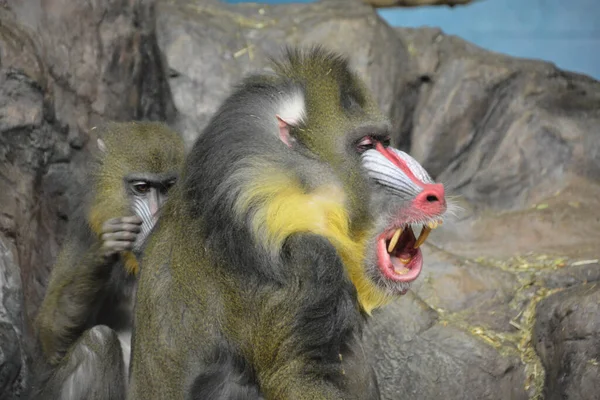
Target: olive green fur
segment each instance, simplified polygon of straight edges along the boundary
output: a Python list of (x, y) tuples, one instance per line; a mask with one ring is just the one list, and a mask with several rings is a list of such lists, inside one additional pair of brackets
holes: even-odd
[(149, 121), (134, 121), (125, 123), (112, 122), (98, 129), (98, 137), (104, 142), (107, 151), (97, 150), (96, 155), (97, 159), (91, 174), (93, 181), (93, 199), (91, 208), (88, 216), (93, 230), (98, 233), (103, 222), (111, 218), (130, 214), (129, 206), (124, 178), (133, 173), (150, 173), (157, 174), (167, 172), (178, 171), (184, 160), (184, 143), (180, 135), (161, 122)]
[[(306, 287), (315, 266), (308, 264), (289, 265), (277, 259), (278, 267), (285, 268), (283, 280), (256, 277), (254, 269), (244, 276), (243, 266), (232, 264), (227, 257), (241, 257), (256, 258), (257, 264), (248, 267), (259, 269), (270, 262), (243, 227), (235, 226), (233, 221), (245, 221), (244, 216), (223, 205), (223, 223), (212, 225), (202, 214), (203, 200), (211, 204), (213, 193), (200, 190), (196, 198), (191, 193), (199, 167), (190, 153), (183, 170), (181, 184), (173, 189), (155, 230), (148, 240), (142, 262), (143, 266), (138, 287), (132, 357), (132, 400), (167, 398), (173, 400), (186, 399), (198, 372), (207, 367), (202, 360), (209, 359), (211, 348), (231, 345), (251, 366), (257, 382), (268, 390), (267, 399), (317, 400), (322, 399), (351, 399), (332, 383), (313, 378), (307, 371), (318, 370), (322, 365), (303, 354), (297, 354), (298, 340), (294, 331), (299, 308), (310, 301), (311, 289)], [(348, 135), (359, 135), (365, 121), (383, 130), (390, 126), (363, 83), (355, 74), (349, 73), (344, 58), (331, 58), (331, 53), (317, 49), (308, 53), (292, 50), (287, 53), (287, 63), (274, 62), (274, 70), (284, 77), (268, 76), (248, 79), (246, 83), (262, 83), (266, 86), (291, 82), (302, 86), (309, 120), (291, 128), (291, 135), (295, 137), (323, 162), (322, 169), (333, 168), (339, 175), (348, 198), (348, 213), (353, 224), (368, 224), (368, 188), (360, 178), (359, 159), (346, 160)], [(214, 179), (226, 181), (235, 172), (237, 159), (221, 159), (209, 167), (223, 174)], [(348, 367), (348, 378), (340, 377), (346, 387), (359, 386), (352, 371), (366, 371), (370, 366), (350, 361), (341, 363)], [(351, 284), (346, 276), (331, 284), (352, 298)], [(255, 150), (252, 143), (241, 142), (235, 146), (247, 146), (249, 154), (270, 157), (269, 149)], [(361, 316), (357, 300), (353, 298), (349, 319), (358, 320)], [(199, 136), (214, 134), (209, 129), (223, 129), (218, 140), (227, 141), (229, 132), (216, 124)], [(352, 97), (357, 104), (344, 109), (340, 106), (342, 98)], [(195, 158), (203, 158), (209, 150), (194, 146)], [(275, 123), (275, 115), (259, 115), (255, 119), (268, 118)], [(230, 243), (232, 248), (219, 248), (216, 244)], [(290, 165), (299, 165), (303, 162), (293, 158)], [(309, 242), (314, 238), (300, 238)], [(217, 189), (228, 189), (216, 184)], [(237, 121), (243, 127), (246, 121)]]
[[(365, 205), (367, 201), (364, 195), (368, 190), (362, 186), (361, 172), (355, 162), (350, 161), (344, 156), (347, 152), (340, 148), (346, 145), (345, 140), (348, 134), (363, 125), (365, 121), (381, 126), (389, 126), (389, 121), (382, 113), (376, 101), (360, 76), (350, 69), (348, 59), (340, 55), (334, 57), (322, 47), (316, 47), (309, 52), (300, 48), (286, 49), (286, 62), (273, 61), (275, 71), (304, 86), (306, 95), (305, 100), (307, 112), (311, 117), (307, 127), (303, 124), (296, 128), (292, 128), (292, 134), (296, 137), (313, 152), (329, 162), (334, 168), (344, 171), (346, 192), (349, 196), (349, 207), (354, 230), (361, 230), (369, 218)], [(356, 100), (357, 106), (346, 110), (340, 107), (342, 97), (349, 97)]]
[[(111, 318), (120, 319), (122, 315), (110, 306), (132, 295), (137, 277), (126, 272), (125, 256), (130, 256), (135, 263), (135, 258), (131, 252), (124, 252), (114, 258), (105, 259), (101, 233), (102, 226), (109, 218), (131, 216), (130, 203), (126, 192), (125, 177), (131, 173), (179, 173), (185, 154), (183, 138), (161, 122), (143, 122), (112, 122), (91, 130), (91, 136), (97, 135), (104, 145), (96, 143), (85, 171), (85, 184), (79, 188), (79, 198), (70, 216), (68, 231), (56, 260), (52, 268), (45, 295), (34, 323), (36, 339), (35, 375), (32, 392), (45, 391), (44, 395), (56, 399), (63, 383), (68, 380), (67, 364), (76, 365), (84, 361), (71, 358), (73, 354), (90, 354), (82, 349), (75, 351), (78, 341), (95, 326), (104, 325), (113, 328)], [(92, 376), (93, 385), (106, 385), (103, 393), (113, 393), (116, 389), (111, 382), (101, 382), (101, 376)], [(105, 349), (109, 359), (115, 359), (113, 340), (112, 349)], [(98, 348), (90, 348), (94, 353), (103, 354)], [(32, 398), (46, 399), (40, 393)], [(114, 339), (117, 335), (112, 332), (108, 337)], [(93, 336), (91, 343), (99, 337)], [(108, 371), (112, 368), (104, 365)]]

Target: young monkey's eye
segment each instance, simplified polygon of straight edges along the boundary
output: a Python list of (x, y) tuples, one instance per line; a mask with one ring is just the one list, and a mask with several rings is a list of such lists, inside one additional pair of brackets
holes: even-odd
[(143, 181), (138, 181), (134, 183), (133, 183), (132, 187), (137, 194), (143, 194), (147, 193), (150, 188), (150, 186), (147, 182)]
[(362, 153), (366, 151), (375, 147), (375, 144), (372, 138), (368, 136), (366, 136), (361, 139), (356, 145), (356, 149), (358, 153)]

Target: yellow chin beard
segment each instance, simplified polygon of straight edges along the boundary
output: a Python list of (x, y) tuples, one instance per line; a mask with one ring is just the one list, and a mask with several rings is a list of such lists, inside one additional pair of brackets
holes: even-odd
[(128, 275), (137, 275), (139, 271), (139, 264), (136, 257), (132, 252), (128, 251), (122, 254), (124, 261), (124, 265)]

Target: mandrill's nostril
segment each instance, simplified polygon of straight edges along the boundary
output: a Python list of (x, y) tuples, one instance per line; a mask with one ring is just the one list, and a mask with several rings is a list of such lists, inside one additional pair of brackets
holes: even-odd
[(446, 206), (444, 186), (438, 183), (436, 184), (429, 184), (423, 185), (423, 189), (420, 194), (416, 196), (414, 203), (415, 206), (425, 213), (433, 215), (444, 212)]

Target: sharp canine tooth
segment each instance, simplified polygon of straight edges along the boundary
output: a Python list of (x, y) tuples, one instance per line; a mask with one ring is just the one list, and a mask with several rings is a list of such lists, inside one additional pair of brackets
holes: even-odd
[(388, 253), (391, 253), (394, 249), (397, 243), (402, 232), (402, 231), (401, 227), (400, 229), (397, 229), (392, 238), (388, 246)]
[(419, 247), (424, 243), (432, 229), (428, 226), (423, 226), (423, 228), (419, 237), (416, 242), (415, 241), (414, 248), (417, 249)]

